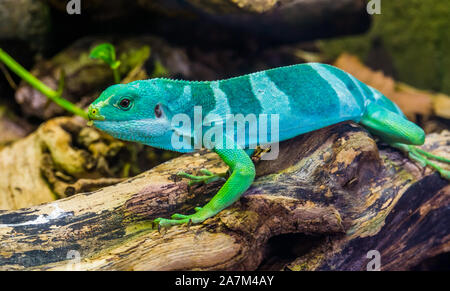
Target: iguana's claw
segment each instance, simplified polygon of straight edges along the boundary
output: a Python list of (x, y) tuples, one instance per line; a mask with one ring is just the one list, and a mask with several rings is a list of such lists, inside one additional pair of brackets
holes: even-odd
[(391, 146), (399, 149), (407, 153), (410, 159), (419, 163), (423, 167), (430, 167), (438, 172), (441, 176), (443, 178), (450, 180), (450, 171), (444, 168), (434, 161), (442, 163), (450, 164), (450, 159), (432, 154), (416, 146), (399, 143), (390, 143)]
[(201, 207), (197, 207), (195, 208), (196, 212), (195, 214), (188, 215), (180, 214), (176, 213), (171, 216), (171, 219), (162, 218), (158, 218), (153, 221), (154, 223), (158, 224), (158, 228), (163, 227), (165, 227), (175, 225), (187, 224), (189, 226), (193, 224), (197, 224), (202, 222), (208, 218), (208, 216), (200, 215), (197, 213), (203, 208)]
[(442, 177), (446, 179), (450, 180), (450, 171), (443, 168), (439, 165), (432, 161), (432, 159), (445, 163), (450, 163), (450, 160), (443, 157), (434, 155), (417, 147), (408, 145), (406, 147), (408, 151), (408, 154), (411, 159), (416, 161), (424, 167), (428, 166), (439, 172), (441, 176)]
[[(166, 227), (170, 226), (177, 225), (187, 224), (188, 226), (192, 224), (197, 224), (202, 222), (206, 219), (193, 217), (194, 216), (184, 216), (184, 218), (181, 218), (182, 215), (178, 216), (179, 215), (174, 215), (173, 214), (172, 219), (160, 218), (155, 219), (154, 222), (157, 223), (159, 227)], [(181, 217), (179, 218), (174, 218), (174, 216), (176, 217)]]
[(189, 183), (187, 184), (190, 186), (203, 183), (206, 184), (216, 181), (221, 180), (225, 180), (224, 176), (227, 174), (214, 174), (208, 170), (206, 169), (201, 169), (200, 172), (205, 175), (203, 176), (197, 176), (182, 172), (177, 173), (178, 176), (184, 178), (190, 179)]
[(183, 219), (188, 218), (188, 215), (186, 215), (175, 213), (177, 214), (174, 214), (170, 217), (173, 219)]

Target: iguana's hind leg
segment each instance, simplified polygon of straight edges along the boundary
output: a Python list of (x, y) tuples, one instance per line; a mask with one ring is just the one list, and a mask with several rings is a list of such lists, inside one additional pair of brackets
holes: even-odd
[(413, 145), (409, 145), (400, 143), (389, 143), (390, 145), (403, 151), (407, 153), (410, 159), (416, 161), (423, 166), (428, 166), (435, 169), (440, 173), (443, 178), (450, 180), (450, 171), (444, 169), (440, 166), (431, 160), (432, 159), (436, 160), (450, 164), (450, 160), (443, 157), (437, 156), (429, 153)]
[(423, 150), (413, 145), (422, 145), (425, 140), (425, 133), (420, 127), (398, 114), (388, 110), (383, 107), (376, 104), (372, 104), (368, 106), (366, 111), (360, 122), (364, 126), (373, 134), (378, 136), (384, 141), (390, 145), (407, 153), (410, 158), (418, 162), (423, 166), (428, 166), (436, 170), (446, 179), (450, 179), (450, 171), (446, 170), (431, 160), (431, 159), (450, 164), (450, 160), (446, 158), (434, 155)]

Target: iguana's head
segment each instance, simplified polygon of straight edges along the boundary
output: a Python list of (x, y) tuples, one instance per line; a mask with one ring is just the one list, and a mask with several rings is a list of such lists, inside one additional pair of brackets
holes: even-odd
[(111, 86), (104, 91), (89, 107), (89, 118), (96, 127), (117, 138), (126, 140), (139, 142), (161, 148), (170, 149), (171, 136), (173, 132), (170, 119), (172, 114), (167, 106), (168, 97), (161, 83), (156, 79), (142, 81), (137, 81), (127, 84), (119, 84)]

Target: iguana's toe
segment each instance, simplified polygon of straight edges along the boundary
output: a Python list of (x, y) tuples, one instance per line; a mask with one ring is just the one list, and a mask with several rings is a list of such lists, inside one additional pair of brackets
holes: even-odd
[(411, 151), (409, 153), (409, 157), (414, 160), (421, 164), (421, 165), (425, 167), (426, 166), (430, 167), (440, 173), (441, 177), (446, 178), (444, 179), (450, 180), (450, 171), (443, 168), (431, 160), (437, 160), (441, 162), (448, 163), (449, 160), (443, 157), (437, 156), (427, 152), (418, 148), (410, 146)]
[(189, 222), (189, 219), (171, 219), (159, 218), (154, 221), (161, 227), (168, 227), (170, 226), (184, 224)]
[(180, 219), (183, 219), (188, 218), (188, 215), (186, 215), (175, 213), (177, 214), (174, 214), (170, 217), (173, 219), (178, 219), (176, 220)]
[(219, 180), (225, 180), (224, 175), (220, 174), (214, 174), (208, 170), (206, 169), (201, 169), (200, 172), (205, 175), (203, 176), (197, 176), (193, 175), (183, 172), (179, 172), (176, 174), (180, 177), (190, 179), (189, 184), (187, 185), (191, 186), (197, 184), (202, 184), (202, 183), (206, 184)]
[(444, 179), (450, 180), (450, 171), (444, 168), (440, 165), (435, 162), (436, 161), (443, 163), (450, 164), (450, 160), (445, 157), (440, 156), (432, 154), (416, 146), (396, 143), (389, 144), (390, 145), (403, 151), (407, 152), (410, 159), (419, 163), (423, 167), (427, 167), (427, 166), (440, 173), (441, 177), (446, 178)]
[(175, 214), (171, 215), (172, 219), (160, 218), (155, 219), (153, 222), (159, 225), (159, 227), (170, 227), (168, 226), (187, 224), (187, 225), (200, 223), (207, 219), (209, 216), (205, 217), (201, 216), (196, 213), (191, 215)]

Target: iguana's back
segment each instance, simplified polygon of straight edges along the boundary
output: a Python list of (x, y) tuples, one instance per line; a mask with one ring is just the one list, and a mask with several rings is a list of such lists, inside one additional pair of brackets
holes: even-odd
[[(392, 111), (399, 112), (398, 108), (378, 91), (364, 84), (349, 74), (335, 67), (326, 64), (308, 63), (282, 67), (250, 74), (234, 78), (208, 82), (189, 82), (179, 83), (185, 92), (188, 87), (190, 93), (196, 100), (195, 105), (203, 107), (203, 117), (210, 113), (220, 116), (222, 121), (226, 121), (226, 116), (240, 114), (246, 116), (252, 114), (259, 118), (260, 114), (277, 114), (279, 118), (279, 140), (285, 140), (301, 134), (344, 121), (349, 120), (359, 121), (364, 113), (367, 103), (378, 102)], [(253, 140), (247, 140), (245, 146), (257, 144), (260, 142)], [(249, 129), (237, 128), (237, 132)]]

